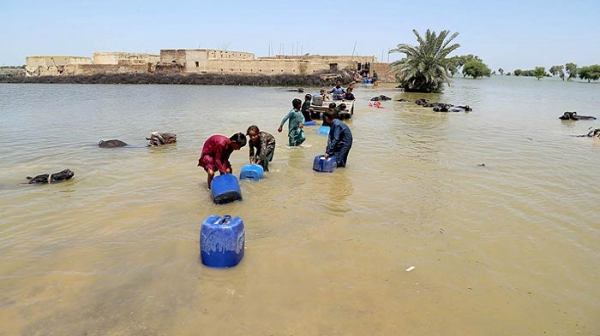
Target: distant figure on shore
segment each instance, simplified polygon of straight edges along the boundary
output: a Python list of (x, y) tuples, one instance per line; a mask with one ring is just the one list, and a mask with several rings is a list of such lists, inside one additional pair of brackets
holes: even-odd
[(333, 100), (342, 100), (342, 96), (346, 91), (347, 90), (340, 85), (342, 85), (341, 80), (337, 80), (336, 83), (335, 87), (328, 91), (328, 93), (333, 93)]
[(305, 121), (301, 111), (302, 100), (296, 98), (292, 102), (293, 107), (288, 113), (282, 120), (278, 128), (278, 132), (282, 132), (283, 126), (289, 118), (289, 122), (288, 126), (289, 130), (288, 136), (289, 140), (289, 146), (298, 146), (302, 144), (306, 139), (303, 130), (303, 125)]
[(325, 157), (335, 156), (337, 161), (337, 167), (345, 167), (346, 165), (349, 152), (352, 146), (353, 138), (351, 131), (347, 125), (336, 117), (332, 112), (328, 111), (324, 113), (324, 119), (329, 123), (331, 128), (328, 137), (328, 141), (325, 153)]
[(217, 170), (221, 174), (231, 174), (232, 170), (229, 158), (231, 154), (234, 150), (239, 150), (246, 145), (247, 140), (245, 135), (240, 132), (234, 134), (229, 138), (222, 135), (213, 135), (206, 140), (203, 146), (198, 165), (204, 168), (208, 175), (207, 180), (208, 189), (211, 189), (211, 183)]
[(276, 142), (274, 136), (267, 132), (260, 131), (257, 125), (251, 125), (247, 131), (247, 135), (249, 138), (249, 156), (250, 164), (257, 164), (262, 166), (264, 171), (269, 171), (268, 166), (269, 162), (273, 159)]

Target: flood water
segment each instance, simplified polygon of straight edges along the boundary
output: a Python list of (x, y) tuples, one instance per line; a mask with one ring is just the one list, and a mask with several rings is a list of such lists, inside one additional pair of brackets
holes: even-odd
[[(346, 167), (329, 174), (312, 171), (313, 158), (324, 151), (327, 137), (316, 134), (316, 127), (307, 127), (307, 141), (302, 148), (287, 148), (287, 131), (276, 133), (280, 121), (300, 94), (280, 88), (211, 86), (0, 84), (0, 205), (0, 335), (600, 335), (600, 177), (600, 139), (574, 137), (600, 125), (600, 121), (559, 121), (564, 110), (600, 117), (600, 85), (547, 79), (495, 77), (481, 80), (455, 79), (443, 94), (407, 94), (384, 84), (377, 88), (357, 86), (354, 118), (348, 121), (355, 138)], [(252, 123), (275, 135), (278, 142), (270, 172), (260, 182), (240, 181), (244, 200), (219, 206), (212, 203), (204, 171), (196, 165), (204, 140), (211, 135), (244, 132)], [(244, 260), (234, 269), (215, 269), (202, 266), (199, 255), (200, 224), (211, 215), (241, 216), (247, 231)], [(381, 109), (368, 106), (369, 98), (382, 94), (412, 100), (423, 98), (474, 107), (472, 113), (440, 113), (406, 102), (386, 101)], [(76, 175), (68, 182), (38, 186), (26, 185), (26, 176), (57, 172), (69, 167)], [(177, 133), (178, 144), (148, 149), (145, 137), (156, 131)], [(98, 149), (98, 140), (116, 138), (128, 142), (129, 148)], [(230, 156), (235, 174), (248, 160), (248, 147)]]

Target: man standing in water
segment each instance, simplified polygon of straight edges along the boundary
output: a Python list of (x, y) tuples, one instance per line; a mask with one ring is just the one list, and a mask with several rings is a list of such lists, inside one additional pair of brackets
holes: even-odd
[(323, 114), (325, 119), (331, 128), (328, 137), (328, 142), (324, 156), (327, 158), (334, 155), (336, 158), (338, 167), (345, 167), (349, 152), (352, 146), (353, 138), (351, 131), (347, 125), (336, 117), (334, 112), (327, 111)]
[(336, 86), (327, 92), (332, 93), (333, 93), (333, 100), (342, 100), (342, 96), (346, 91), (347, 90), (340, 85), (342, 85), (341, 80), (337, 80), (336, 82)]

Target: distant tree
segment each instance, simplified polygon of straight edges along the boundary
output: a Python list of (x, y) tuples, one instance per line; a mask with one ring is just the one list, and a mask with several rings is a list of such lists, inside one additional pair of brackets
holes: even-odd
[(498, 74), (499, 72), (501, 76), (502, 75), (504, 74), (504, 70), (501, 68), (499, 68), (498, 70)]
[(452, 75), (453, 75), (459, 72), (464, 65), (470, 61), (474, 61), (474, 60), (483, 62), (483, 60), (477, 56), (472, 54), (470, 54), (466, 55), (454, 56), (448, 59), (449, 65), (448, 63), (448, 68)]
[(551, 67), (550, 67), (549, 71), (552, 76), (560, 75), (560, 78), (564, 80), (564, 75), (563, 66), (561, 65), (555, 65)]
[(566, 80), (570, 80), (572, 78), (576, 78), (577, 76), (577, 65), (573, 63), (568, 63), (565, 65), (565, 69), (568, 75), (568, 79)]
[(521, 69), (517, 69), (515, 70), (514, 71), (514, 75), (517, 76), (521, 76), (523, 71)]
[(539, 80), (546, 75), (546, 72), (545, 67), (535, 67), (534, 71), (533, 69), (534, 75), (538, 80)]
[(600, 79), (600, 65), (592, 65), (590, 66), (585, 66), (578, 69), (577, 70), (579, 77), (583, 80), (587, 80), (589, 84), (593, 79), (595, 81)]
[(405, 91), (420, 92), (442, 92), (444, 83), (449, 83), (448, 56), (449, 54), (460, 47), (458, 43), (450, 44), (458, 35), (458, 32), (449, 36), (450, 31), (446, 30), (441, 31), (439, 35), (427, 29), (424, 39), (414, 28), (413, 32), (417, 39), (420, 45), (414, 46), (406, 44), (399, 44), (396, 48), (389, 51), (391, 53), (405, 53), (407, 57), (392, 63), (391, 66), (396, 72), (396, 77), (400, 80), (401, 86)]
[(481, 61), (477, 60), (472, 60), (464, 64), (462, 72), (464, 77), (469, 76), (476, 78), (485, 76), (490, 77), (491, 71), (488, 66)]

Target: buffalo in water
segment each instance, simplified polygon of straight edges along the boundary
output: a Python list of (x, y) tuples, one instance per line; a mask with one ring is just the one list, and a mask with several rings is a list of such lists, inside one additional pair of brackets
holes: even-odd
[(600, 128), (595, 128), (597, 129), (590, 129), (590, 130), (586, 136), (589, 137), (596, 137), (600, 138)]
[(577, 115), (577, 112), (572, 112), (568, 111), (563, 113), (563, 115), (559, 117), (559, 119), (564, 120), (595, 120), (596, 118), (597, 117), (591, 116), (585, 116)]
[(153, 132), (150, 136), (145, 139), (149, 141), (148, 146), (160, 146), (166, 144), (176, 143), (177, 141), (177, 135), (173, 133), (165, 133)]
[(123, 147), (128, 145), (128, 144), (120, 140), (116, 139), (111, 139), (109, 140), (101, 140), (98, 144), (99, 147), (102, 148), (110, 148)]
[(66, 169), (60, 172), (52, 174), (44, 174), (33, 177), (28, 176), (29, 184), (41, 184), (54, 183), (69, 180), (74, 176), (74, 172), (69, 169)]
[(381, 96), (377, 96), (370, 99), (370, 101), (386, 101), (391, 100), (393, 99), (384, 95), (379, 95)]

